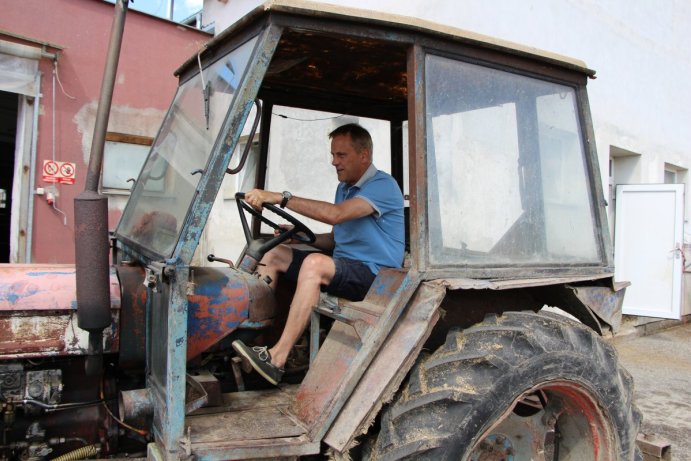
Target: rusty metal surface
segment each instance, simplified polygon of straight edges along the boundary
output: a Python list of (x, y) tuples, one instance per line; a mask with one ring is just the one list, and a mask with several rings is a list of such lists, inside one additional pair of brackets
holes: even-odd
[[(367, 306), (377, 308), (371, 313), (381, 314), (390, 301), (392, 297), (400, 287), (404, 279), (409, 272), (405, 269), (393, 269), (385, 268), (380, 270), (380, 275), (375, 279), (366, 296)], [(357, 303), (349, 303), (347, 303), (357, 306)]]
[[(312, 34), (288, 30), (282, 37), (263, 86), (270, 88), (274, 85), (294, 87), (300, 91), (337, 91), (341, 94), (378, 100), (388, 103), (395, 101), (405, 105), (407, 93), (406, 50), (403, 44), (359, 37), (340, 37), (323, 33), (317, 40)], [(352, 62), (361, 63), (355, 69)], [(357, 81), (357, 85), (353, 85), (353, 81)]]
[(190, 427), (190, 442), (191, 452), (198, 460), (245, 459), (276, 459), (291, 456), (315, 454), (319, 452), (320, 446), (319, 442), (313, 442), (306, 437), (306, 429), (287, 414), (287, 407), (294, 398), (296, 386), (283, 386), (265, 391), (255, 391), (223, 394), (223, 406), (215, 408), (211, 407), (203, 408), (186, 418), (186, 427)]
[(624, 288), (616, 291), (609, 287), (593, 286), (574, 286), (570, 287), (573, 291), (574, 295), (586, 306), (593, 311), (598, 318), (608, 324), (612, 329), (614, 334), (621, 328), (622, 312), (622, 307), (624, 296), (626, 289)]
[[(297, 393), (295, 403), (291, 409), (298, 417), (302, 421), (309, 425), (315, 424), (322, 415), (325, 408), (332, 404), (341, 383), (349, 373), (354, 373), (351, 369), (354, 360), (367, 338), (362, 338), (356, 329), (350, 325), (337, 321), (332, 327), (326, 339), (320, 349)], [(363, 302), (357, 303), (346, 302), (343, 308), (348, 310), (347, 305), (364, 305), (361, 309), (369, 311), (373, 315), (381, 315), (388, 304), (395, 295), (406, 275), (405, 271), (399, 270), (383, 269), (373, 283)], [(381, 319), (377, 318), (370, 321), (376, 324)]]
[[(80, 355), (85, 353), (88, 347), (88, 333), (77, 326), (75, 267), (71, 265), (0, 265), (0, 349), (1, 359), (63, 355)], [(109, 325), (104, 332), (104, 347), (106, 352), (116, 352), (119, 347), (119, 314), (120, 302), (119, 283), (115, 274), (111, 272), (109, 279), (111, 305), (109, 311)]]
[(444, 287), (435, 284), (423, 283), (377, 355), (370, 365), (350, 398), (339, 414), (324, 440), (329, 445), (340, 452), (349, 447), (355, 437), (366, 431), (383, 404), (390, 399), (414, 363), (425, 341), (439, 317), (439, 307), (446, 291)]
[(302, 456), (315, 455), (319, 453), (321, 446), (319, 442), (312, 442), (304, 435), (293, 437), (279, 437), (271, 436), (262, 440), (256, 440), (226, 441), (221, 444), (206, 444), (192, 447), (192, 451), (196, 460), (205, 461), (250, 460), (260, 460), (293, 461)]
[(485, 289), (500, 290), (541, 286), (553, 285), (603, 279), (612, 277), (613, 273), (605, 273), (601, 274), (592, 274), (580, 276), (545, 277), (535, 278), (511, 279), (484, 279), (462, 278), (450, 278), (436, 279), (434, 283), (442, 284), (448, 287), (449, 290), (468, 289)]
[[(68, 264), (1, 264), (0, 269), (0, 312), (7, 311), (64, 310), (76, 310), (75, 266)], [(111, 309), (120, 309), (120, 302), (119, 285), (116, 277), (111, 272), (110, 281)]]
[(192, 427), (192, 441), (196, 444), (220, 444), (232, 441), (247, 441), (250, 437), (256, 440), (284, 437), (294, 437), (305, 434), (306, 429), (292, 421), (285, 413), (286, 401), (282, 406), (271, 408), (267, 407), (250, 409), (228, 413), (219, 413), (200, 416), (193, 416), (186, 419), (187, 427)]
[(535, 299), (539, 302), (545, 305), (559, 308), (572, 315), (581, 322), (592, 329), (600, 335), (603, 335), (603, 326), (601, 322), (590, 308), (585, 305), (575, 294), (573, 289), (568, 285), (549, 285), (551, 286), (535, 287), (528, 289)]
[(291, 409), (299, 419), (307, 424), (314, 425), (335, 397), (336, 391), (353, 364), (355, 358), (362, 346), (359, 336), (351, 326), (339, 322), (335, 322), (316, 357), (296, 396), (295, 404)]
[[(408, 272), (401, 281), (400, 274), (384, 270), (377, 277), (383, 279), (375, 282), (381, 284), (379, 293), (369, 290), (375, 297), (388, 292), (389, 297), (383, 296), (381, 301), (386, 301), (381, 317), (371, 328), (362, 342), (351, 326), (336, 321), (296, 395), (295, 403), (291, 407), (291, 412), (310, 428), (309, 436), (315, 441), (322, 438), (353, 390), (418, 287), (420, 282), (420, 275), (413, 271)], [(363, 303), (370, 304), (369, 292)]]
[(76, 274), (76, 291), (79, 325), (83, 329), (97, 332), (107, 327), (110, 322), (109, 278), (110, 274), (109, 256), (108, 207), (107, 197), (101, 196), (94, 192), (84, 191), (75, 200), (75, 248)]
[(147, 289), (143, 283), (145, 275), (143, 267), (137, 266), (117, 265), (116, 269), (121, 286), (121, 292), (120, 341), (119, 366), (125, 369), (142, 369), (145, 363), (147, 324), (146, 314), (147, 296)]
[(254, 322), (272, 318), (275, 307), (275, 299), (266, 283), (251, 275), (234, 269), (222, 268), (191, 268), (191, 277), (195, 293), (188, 295), (188, 345), (187, 356), (188, 360), (195, 357), (224, 338), (248, 319)]
[(153, 413), (153, 403), (148, 390), (144, 388), (124, 391), (120, 391), (118, 398), (118, 404), (119, 418), (124, 421), (127, 422), (144, 417), (149, 416)]
[(651, 435), (640, 433), (637, 438), (637, 445), (643, 456), (643, 461), (672, 461), (672, 446), (670, 442), (660, 437), (655, 434)]
[[(230, 268), (195, 267), (191, 269), (191, 286), (194, 290), (188, 296), (188, 359), (194, 358), (220, 341), (237, 328), (261, 329), (271, 322), (275, 314), (276, 303), (267, 284), (252, 275)], [(145, 358), (147, 290), (142, 283), (145, 275), (142, 267), (118, 266), (117, 270), (122, 286), (122, 303), (120, 347), (120, 365), (129, 368), (142, 366)]]

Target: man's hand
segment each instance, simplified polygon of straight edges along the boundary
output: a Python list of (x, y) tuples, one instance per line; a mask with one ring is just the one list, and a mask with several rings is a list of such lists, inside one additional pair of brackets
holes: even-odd
[[(274, 232), (274, 236), (279, 236), (279, 235), (289, 231), (295, 227), (291, 225), (281, 224), (279, 224), (279, 229), (275, 229)], [(283, 242), (283, 244), (289, 244), (300, 243), (300, 242), (292, 238), (290, 238)]]
[(262, 190), (263, 189), (254, 189), (245, 193), (245, 201), (250, 205), (257, 210), (261, 210), (263, 203), (276, 204), (280, 204), (283, 198), (281, 193)]

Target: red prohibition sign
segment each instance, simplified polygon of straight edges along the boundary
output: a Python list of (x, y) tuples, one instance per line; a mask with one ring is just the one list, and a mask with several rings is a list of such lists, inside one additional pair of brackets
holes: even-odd
[(57, 163), (52, 161), (47, 161), (44, 165), (43, 169), (45, 174), (50, 176), (54, 176), (58, 171), (58, 167)]
[(60, 165), (60, 172), (63, 176), (67, 178), (71, 177), (74, 173), (74, 169), (71, 164), (67, 163)]

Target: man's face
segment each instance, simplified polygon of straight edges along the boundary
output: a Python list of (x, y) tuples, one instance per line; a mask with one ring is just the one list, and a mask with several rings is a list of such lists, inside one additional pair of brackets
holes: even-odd
[(365, 150), (361, 152), (357, 152), (353, 146), (350, 134), (334, 136), (331, 141), (332, 164), (336, 169), (339, 181), (352, 185), (356, 183), (365, 172), (369, 166), (369, 153)]

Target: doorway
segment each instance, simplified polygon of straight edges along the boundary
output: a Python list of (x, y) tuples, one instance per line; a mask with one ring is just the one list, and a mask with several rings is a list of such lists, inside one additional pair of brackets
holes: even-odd
[(15, 167), (15, 147), (17, 128), (18, 106), (18, 94), (0, 91), (0, 263), (7, 263), (10, 259), (10, 238), (12, 193)]

